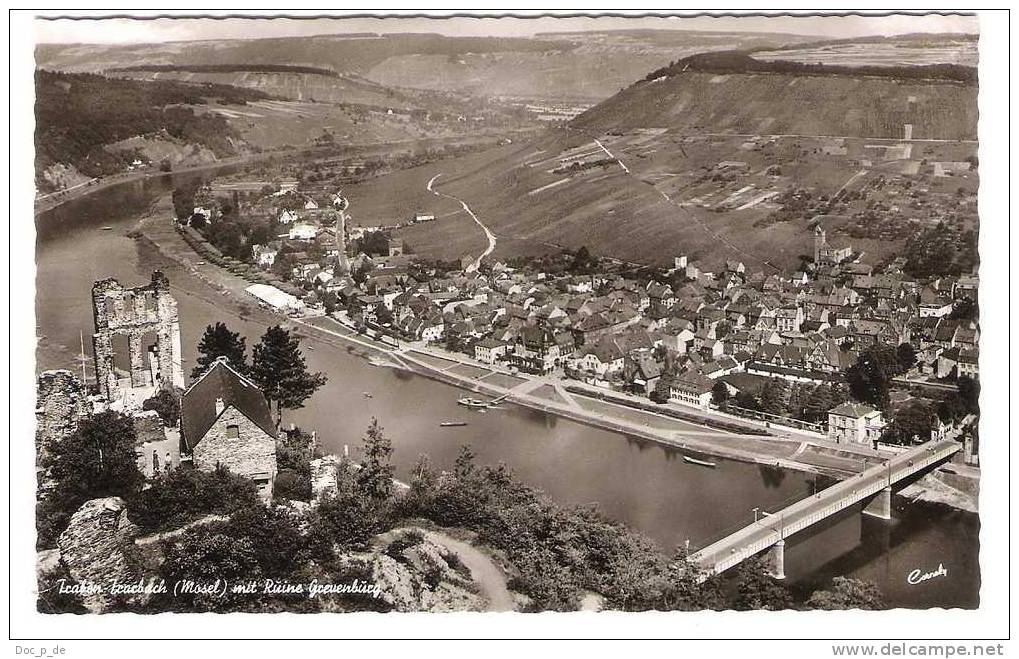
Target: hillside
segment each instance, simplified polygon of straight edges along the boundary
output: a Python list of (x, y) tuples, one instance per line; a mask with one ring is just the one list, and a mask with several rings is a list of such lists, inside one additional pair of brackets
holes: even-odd
[(635, 84), (576, 118), (572, 126), (587, 131), (603, 132), (649, 128), (663, 128), (688, 134), (719, 132), (897, 138), (902, 136), (904, 123), (914, 125), (913, 138), (974, 140), (977, 134), (977, 85), (949, 80), (930, 80), (890, 76), (753, 72), (749, 73), (681, 70), (677, 72), (662, 71), (659, 76)]
[[(663, 266), (682, 253), (709, 270), (732, 258), (755, 270), (791, 272), (812, 256), (812, 226), (823, 221), (831, 239), (849, 244), (864, 262), (876, 264), (900, 251), (909, 238), (945, 217), (960, 234), (976, 228), (976, 85), (957, 81), (928, 79), (929, 70), (863, 75), (842, 71), (720, 73), (678, 69), (635, 84), (576, 118), (566, 127), (531, 142), (509, 146), (500, 157), (475, 167), (445, 166), (438, 190), (464, 199), (497, 237), (496, 258), (585, 246), (596, 254)], [(447, 233), (420, 228), (406, 239), (420, 253), (456, 253)], [(437, 171), (433, 168), (421, 173), (420, 187)]]
[[(266, 93), (213, 84), (187, 85), (169, 81), (149, 82), (110, 79), (92, 74), (67, 74), (42, 70), (36, 76), (36, 165), (40, 188), (59, 187), (60, 181), (77, 178), (99, 176), (123, 170), (133, 159), (145, 156), (139, 138), (154, 139), (183, 153), (204, 153), (203, 157), (221, 157), (236, 153), (243, 145), (239, 135), (222, 116), (200, 110), (211, 104), (234, 107), (271, 99)], [(126, 143), (125, 148), (114, 148)]]
[[(452, 92), (463, 95), (512, 96), (527, 98), (602, 100), (651, 70), (691, 53), (731, 48), (771, 48), (808, 42), (807, 36), (665, 30), (615, 30), (598, 32), (542, 34), (531, 38), (450, 37), (434, 34), (371, 34), (121, 45), (41, 45), (35, 50), (38, 67), (70, 71), (106, 72), (127, 67), (203, 67), (206, 74), (223, 67), (259, 65), (263, 73), (280, 72), (266, 70), (266, 66), (322, 69), (346, 76), (347, 83), (356, 78), (389, 88)], [(366, 102), (355, 99), (330, 96), (329, 101)], [(320, 90), (315, 98), (327, 99)]]
[(390, 57), (372, 67), (365, 75), (383, 84), (423, 89), (461, 90), (481, 95), (553, 100), (599, 101), (614, 94), (651, 70), (693, 53), (734, 48), (764, 48), (803, 42), (807, 38), (793, 35), (710, 32), (675, 30), (610, 30), (579, 33), (547, 33), (534, 36), (537, 42), (570, 43), (570, 48), (465, 53), (454, 58), (416, 53)]
[(453, 57), (469, 53), (524, 51), (540, 52), (569, 50), (575, 46), (568, 41), (485, 37), (447, 37), (436, 34), (367, 34), (356, 35), (324, 35), (320, 36), (118, 45), (84, 44), (62, 45), (39, 45), (36, 50), (37, 67), (78, 71), (94, 71), (143, 64), (177, 64), (220, 65), (259, 62), (327, 68), (337, 72), (363, 72), (388, 58), (411, 54)]

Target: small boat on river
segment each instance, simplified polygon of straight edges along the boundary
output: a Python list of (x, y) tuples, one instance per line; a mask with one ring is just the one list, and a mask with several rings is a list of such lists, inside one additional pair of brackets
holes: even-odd
[(363, 397), (369, 399), (373, 397), (372, 393), (370, 392), (365, 391), (364, 393), (363, 391)]
[(446, 421), (439, 424), (440, 427), (462, 427), (469, 425), (465, 422), (459, 421)]
[(683, 455), (683, 460), (686, 462), (707, 467), (714, 468), (718, 465), (714, 462), (703, 460), (685, 455)]
[(458, 399), (458, 404), (471, 408), (480, 409), (486, 408), (489, 406), (489, 402), (479, 399), (471, 397), (466, 397)]

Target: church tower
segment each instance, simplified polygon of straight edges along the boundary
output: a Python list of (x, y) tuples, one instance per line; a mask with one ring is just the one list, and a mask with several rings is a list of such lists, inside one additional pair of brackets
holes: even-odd
[(814, 233), (814, 263), (819, 264), (822, 250), (826, 247), (826, 233), (819, 223), (816, 227)]
[(346, 211), (349, 206), (349, 202), (345, 197), (341, 197), (336, 203), (337, 207), (335, 229), (335, 238), (338, 248), (339, 253), (337, 259), (334, 275), (339, 276), (348, 275), (350, 272), (350, 266), (346, 252), (346, 225), (347, 215)]

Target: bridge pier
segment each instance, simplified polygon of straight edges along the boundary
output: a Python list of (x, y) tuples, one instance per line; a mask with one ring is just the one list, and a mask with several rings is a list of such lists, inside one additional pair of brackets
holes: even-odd
[(891, 513), (891, 486), (886, 486), (867, 504), (861, 513), (885, 520), (889, 520), (892, 518)]
[(780, 539), (776, 544), (772, 546), (769, 552), (770, 574), (773, 578), (780, 580), (785, 579), (784, 562), (784, 549), (785, 543), (784, 539)]

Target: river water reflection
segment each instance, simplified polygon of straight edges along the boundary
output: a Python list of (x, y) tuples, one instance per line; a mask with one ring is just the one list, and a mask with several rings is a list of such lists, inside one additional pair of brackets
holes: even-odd
[[(450, 467), (460, 446), (469, 442), (482, 464), (507, 463), (523, 481), (542, 489), (562, 504), (597, 504), (606, 515), (643, 532), (668, 550), (689, 540), (695, 548), (752, 518), (752, 507), (772, 508), (809, 494), (816, 485), (810, 475), (722, 459), (715, 470), (684, 463), (680, 453), (649, 442), (609, 432), (512, 405), (482, 413), (468, 411), (454, 403), (460, 392), (449, 386), (389, 368), (373, 366), (354, 351), (315, 342), (315, 350), (306, 352), (311, 368), (326, 372), (330, 382), (302, 409), (286, 418), (316, 431), (323, 448), (339, 453), (347, 444), (354, 453), (371, 418), (377, 417), (393, 440), (398, 474), (405, 477), (421, 453), (427, 453), (438, 468)], [(130, 286), (146, 282), (153, 267), (163, 267), (178, 298), (186, 373), (193, 362), (195, 345), (206, 324), (221, 320), (246, 336), (250, 347), (265, 329), (259, 321), (225, 314), (209, 287), (125, 236), (154, 200), (172, 188), (170, 176), (128, 183), (53, 209), (37, 217), (37, 368), (78, 368), (79, 330), (84, 332), (87, 355), (92, 325), (89, 291), (94, 280), (113, 276)], [(897, 519), (889, 525), (848, 512), (811, 533), (789, 539), (786, 566), (791, 581), (803, 588), (825, 583), (833, 575), (846, 574), (875, 581), (896, 606), (975, 607), (979, 589), (976, 516), (914, 503), (896, 511)], [(949, 576), (911, 587), (905, 579), (913, 569), (934, 570), (943, 563)], [(467, 421), (467, 427), (439, 428), (440, 421)]]

